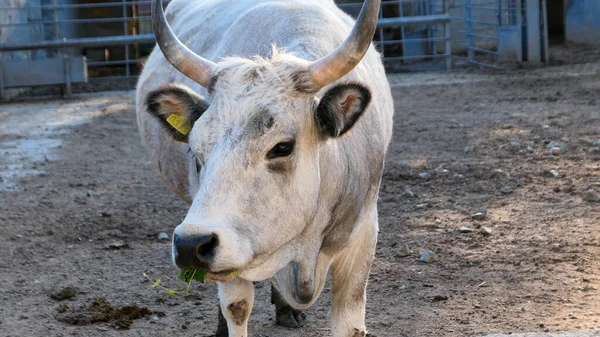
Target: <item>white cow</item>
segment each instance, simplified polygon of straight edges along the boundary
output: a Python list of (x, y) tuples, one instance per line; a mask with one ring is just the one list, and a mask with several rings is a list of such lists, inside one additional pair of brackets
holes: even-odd
[[(247, 337), (247, 321), (253, 305), (253, 281), (270, 279), (287, 303), (298, 310), (311, 306), (322, 291), (330, 268), (332, 272), (331, 328), (333, 337), (357, 337), (366, 335), (365, 318), (366, 285), (377, 239), (378, 224), (377, 200), (385, 156), (392, 132), (393, 101), (380, 56), (370, 44), (376, 27), (380, 0), (367, 0), (356, 22), (337, 8), (332, 0), (174, 0), (168, 7), (165, 19), (160, 0), (154, 0), (152, 17), (158, 44), (147, 61), (137, 87), (137, 117), (139, 129), (155, 166), (168, 185), (191, 205), (186, 217), (173, 233), (173, 260), (178, 267), (209, 269), (207, 277), (218, 281), (220, 304), (231, 337)], [(235, 271), (238, 276), (226, 283), (224, 277)]]

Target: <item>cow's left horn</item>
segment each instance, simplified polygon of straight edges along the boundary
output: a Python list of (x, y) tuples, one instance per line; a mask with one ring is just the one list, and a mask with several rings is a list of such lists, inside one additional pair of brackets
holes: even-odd
[(159, 46), (166, 58), (176, 69), (196, 82), (205, 87), (209, 85), (212, 70), (216, 64), (196, 54), (184, 45), (176, 36), (168, 24), (162, 6), (162, 0), (153, 0), (152, 5), (152, 17), (154, 33)]
[(362, 59), (366, 53), (372, 41), (375, 31), (379, 14), (380, 0), (365, 0), (362, 8), (355, 25), (350, 34), (341, 45), (330, 54), (313, 62), (309, 69), (311, 78), (313, 83), (317, 88), (321, 88), (337, 80), (352, 70)]

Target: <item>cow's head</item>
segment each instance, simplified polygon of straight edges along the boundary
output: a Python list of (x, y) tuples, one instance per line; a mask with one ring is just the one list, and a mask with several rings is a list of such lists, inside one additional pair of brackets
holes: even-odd
[[(353, 69), (360, 61), (370, 45), (377, 21), (379, 1), (367, 1), (350, 36), (332, 54), (312, 62), (275, 50), (270, 58), (227, 58), (216, 64), (193, 53), (180, 42), (168, 26), (159, 0), (154, 0), (152, 13), (157, 41), (166, 58), (181, 72), (208, 89), (212, 99), (210, 105), (199, 95), (186, 87), (173, 85), (157, 89), (147, 96), (148, 111), (155, 115), (172, 134), (175, 140), (188, 143), (198, 162), (198, 180), (192, 205), (184, 221), (174, 230), (173, 259), (179, 268), (207, 268), (214, 276), (235, 271), (262, 270), (248, 278), (261, 279), (270, 277), (285, 265), (295, 260), (287, 248), (295, 239), (307, 234), (307, 228), (318, 209), (319, 197), (322, 193), (319, 150), (322, 144), (332, 138), (340, 137), (349, 131), (367, 107), (371, 99), (371, 91), (362, 83), (342, 83), (331, 86), (323, 93), (322, 88), (336, 81)], [(267, 261), (274, 255), (281, 256), (275, 264)]]

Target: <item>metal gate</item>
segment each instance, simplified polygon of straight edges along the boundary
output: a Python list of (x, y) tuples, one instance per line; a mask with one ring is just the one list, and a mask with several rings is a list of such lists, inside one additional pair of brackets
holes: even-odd
[(451, 33), (454, 59), (458, 62), (463, 62), (493, 68), (502, 68), (501, 64), (509, 62), (520, 62), (527, 60), (534, 63), (549, 59), (548, 46), (546, 0), (457, 0), (451, 6), (452, 26)]
[[(448, 11), (450, 0), (382, 0), (378, 25), (378, 29), (374, 38), (374, 43), (382, 54), (383, 60), (389, 70), (406, 70), (445, 69), (450, 70), (452, 66), (452, 60), (450, 40), (450, 25), (451, 19)], [(357, 16), (364, 0), (338, 0), (336, 2), (340, 8), (353, 16)]]

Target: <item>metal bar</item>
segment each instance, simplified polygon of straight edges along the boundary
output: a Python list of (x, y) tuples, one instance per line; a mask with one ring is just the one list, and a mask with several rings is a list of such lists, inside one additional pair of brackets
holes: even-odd
[(471, 48), (474, 46), (474, 40), (472, 35), (473, 33), (473, 29), (472, 14), (470, 6), (471, 6), (471, 0), (465, 0), (465, 19), (467, 34), (467, 43), (468, 57), (469, 61), (474, 59), (474, 54)]
[[(121, 2), (108, 2), (106, 3), (99, 3), (81, 4), (43, 5), (36, 6), (14, 7), (0, 7), (0, 10), (16, 10), (41, 9), (69, 9), (92, 8), (119, 7), (124, 4)], [(141, 0), (139, 1), (126, 1), (125, 5), (142, 5), (144, 4), (149, 5), (153, 2), (148, 0), (148, 1)], [(171, 2), (171, 0), (163, 0), (163, 4), (167, 4)]]
[[(451, 46), (451, 38), (450, 23), (446, 22), (445, 24), (444, 22), (445, 39), (446, 38), (444, 50), (446, 55), (447, 55), (446, 62), (446, 69), (447, 71), (451, 71), (452, 67)], [(444, 1), (444, 13), (448, 15), (449, 9), (449, 7), (445, 0)]]
[(490, 7), (474, 6), (469, 6), (465, 5), (465, 7), (468, 7), (472, 9), (489, 10), (494, 10), (494, 11), (498, 9), (497, 7)]
[(429, 24), (436, 23), (451, 22), (451, 17), (446, 14), (442, 15), (420, 16), (416, 16), (396, 18), (384, 18), (379, 20), (378, 25), (383, 27), (390, 26), (394, 26), (410, 24)]
[[(113, 18), (104, 18), (82, 19), (70, 19), (60, 20), (59, 23), (76, 23), (80, 24), (85, 23), (110, 23), (126, 21), (132, 21), (134, 18), (111, 17)], [(25, 25), (38, 24), (53, 24), (55, 21), (29, 21), (31, 22), (20, 23), (0, 24), (0, 27), (21, 26)], [(151, 16), (142, 16), (137, 19), (151, 20)]]
[(473, 24), (487, 25), (491, 25), (496, 26), (497, 24), (497, 22), (487, 22), (483, 21), (471, 20), (466, 19), (465, 21), (469, 22)]
[(141, 59), (130, 59), (132, 60), (128, 60), (108, 61), (94, 61), (88, 62), (86, 63), (88, 67), (88, 68), (93, 67), (98, 67), (115, 65), (138, 64), (143, 62), (145, 60)]
[(528, 62), (537, 63), (541, 62), (541, 49), (540, 20), (540, 5), (539, 0), (526, 0), (526, 12), (527, 17), (526, 21), (527, 27), (527, 48)]
[[(407, 39), (404, 41), (409, 42), (428, 42), (432, 41), (437, 42), (444, 42), (450, 39), (445, 37), (441, 37), (439, 38), (423, 38)], [(387, 40), (385, 41), (375, 41), (372, 43), (377, 44), (385, 44), (383, 45), (400, 43), (403, 41), (401, 40)]]
[[(404, 24), (400, 26), (402, 45), (402, 55), (405, 55), (406, 53), (406, 41), (405, 30), (405, 26)], [(403, 6), (403, 2), (399, 2), (399, 12), (400, 18), (404, 18)]]
[(436, 59), (450, 57), (450, 55), (444, 54), (433, 54), (431, 55), (421, 55), (409, 56), (391, 57), (387, 57), (382, 59), (385, 61), (401, 61), (417, 59), (426, 59), (431, 58)]
[(548, 65), (550, 61), (549, 50), (548, 21), (547, 12), (547, 0), (542, 0), (543, 21), (544, 49), (544, 61), (546, 65)]
[[(127, 18), (127, 8), (125, 4), (126, 0), (122, 0), (123, 4), (122, 8), (123, 18)], [(128, 25), (127, 21), (124, 21), (123, 24), (124, 36), (130, 35), (128, 33)], [(125, 57), (127, 61), (129, 60), (129, 45), (126, 44), (124, 47), (125, 49)], [(126, 76), (129, 77), (130, 75), (130, 68), (129, 63), (127, 63), (126, 66)]]
[[(60, 29), (58, 13), (56, 6), (53, 10), (54, 27), (54, 31), (55, 35), (54, 38), (56, 39), (60, 39)], [(53, 0), (53, 4), (55, 5), (57, 4), (57, 0)]]
[(143, 35), (130, 36), (117, 36), (88, 38), (77, 38), (69, 39), (65, 38), (61, 40), (45, 41), (40, 42), (27, 45), (0, 45), (0, 52), (5, 51), (33, 50), (38, 49), (59, 49), (71, 47), (80, 47), (85, 46), (89, 47), (127, 44), (136, 43), (155, 43), (155, 39), (154, 34), (141, 34)]
[[(383, 42), (384, 40), (384, 32), (383, 27), (379, 26), (378, 28), (379, 32), (379, 38), (380, 42)], [(380, 7), (378, 21), (382, 19), (383, 17), (383, 7)], [(385, 48), (381, 47), (380, 49), (382, 58), (385, 57)]]
[(70, 62), (68, 53), (67, 49), (63, 49), (64, 71), (65, 83), (65, 87), (64, 96), (69, 98), (72, 94), (71, 78), (70, 73)]
[(499, 31), (499, 26), (501, 26), (502, 25), (501, 16), (502, 11), (501, 0), (496, 0), (496, 8), (497, 12), (496, 12), (497, 30), (496, 32), (498, 35)]
[(486, 35), (472, 33), (470, 34), (465, 31), (467, 30), (451, 30), (451, 32), (457, 33), (461, 33), (465, 35), (470, 35), (476, 37), (488, 39), (494, 40), (498, 40), (498, 37), (496, 36), (497, 37)]
[(522, 15), (521, 0), (516, 0), (516, 23), (518, 31), (518, 42), (519, 40), (517, 60), (519, 62), (523, 62), (523, 44), (522, 23)]
[(469, 51), (478, 52), (494, 55), (498, 55), (499, 54), (497, 51), (493, 51), (476, 47), (472, 46), (473, 47), (469, 47), (468, 45), (456, 42), (453, 44), (460, 46), (466, 47)]
[(498, 70), (503, 70), (504, 68), (496, 64), (492, 64), (480, 62), (472, 60), (469, 60), (463, 57), (455, 56), (453, 56), (454, 58), (466, 61), (467, 62), (476, 65), (484, 67), (486, 67)]
[(0, 53), (0, 101), (2, 101), (5, 96), (4, 83), (4, 68), (3, 55), (1, 51)]

